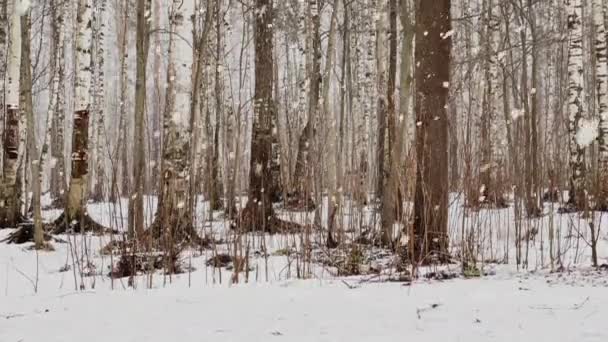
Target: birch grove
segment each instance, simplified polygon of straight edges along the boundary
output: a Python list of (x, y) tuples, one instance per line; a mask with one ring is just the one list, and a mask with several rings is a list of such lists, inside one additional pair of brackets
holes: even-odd
[[(592, 264), (601, 263), (602, 230), (597, 218), (608, 210), (608, 58), (607, 45), (608, 1), (596, 0), (541, 1), (457, 0), (425, 1), (403, 0), (207, 0), (79, 0), (75, 2), (56, 0), (0, 0), (0, 68), (2, 148), (0, 190), (0, 227), (16, 229), (10, 241), (32, 240), (36, 249), (50, 248), (53, 237), (93, 232), (112, 237), (108, 249), (119, 255), (123, 274), (153, 273), (148, 263), (162, 264), (167, 275), (179, 272), (178, 262), (186, 253), (225, 246), (235, 258), (269, 258), (265, 235), (279, 235), (299, 277), (313, 276), (313, 262), (332, 264), (376, 253), (392, 256), (402, 269), (459, 260), (464, 272), (480, 273), (479, 262), (508, 260), (513, 256), (518, 267), (529, 268), (536, 235), (547, 216), (587, 223), (585, 242), (594, 252)], [(551, 220), (538, 260), (548, 259), (552, 269), (560, 268), (563, 233)], [(488, 213), (508, 216), (508, 232), (491, 229), (493, 222), (481, 219)], [(251, 268), (242, 264), (230, 281), (247, 278)], [(358, 273), (358, 267), (341, 264), (336, 273)]]

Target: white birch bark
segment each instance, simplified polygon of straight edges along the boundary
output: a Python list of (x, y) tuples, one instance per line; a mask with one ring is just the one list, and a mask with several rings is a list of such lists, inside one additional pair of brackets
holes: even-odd
[(106, 0), (98, 0), (95, 16), (95, 58), (96, 56), (95, 68), (96, 74), (95, 79), (96, 83), (95, 92), (95, 98), (96, 130), (92, 133), (95, 137), (95, 176), (93, 193), (97, 200), (103, 200), (104, 168), (104, 159), (103, 149), (107, 142), (105, 140), (105, 120), (104, 116), (105, 100), (105, 57), (104, 42), (105, 26), (104, 15), (106, 7)]
[[(186, 181), (188, 173), (188, 146), (189, 138), (186, 133), (184, 117), (186, 113), (178, 103), (179, 87), (176, 60), (177, 56), (177, 33), (183, 22), (183, 17), (180, 0), (173, 0), (170, 6), (170, 31), (168, 53), (166, 100), (165, 114), (163, 120), (162, 188), (162, 196), (159, 206), (161, 224), (163, 234), (176, 233), (181, 230), (180, 228), (190, 224), (187, 207), (188, 187)], [(179, 238), (173, 235), (174, 240)]]
[(88, 171), (88, 126), (91, 103), (91, 54), (92, 32), (91, 27), (92, 9), (90, 0), (79, 0), (77, 10), (76, 56), (76, 65), (73, 127), (71, 160), (72, 168), (68, 199), (68, 209), (67, 216), (70, 221), (76, 218), (83, 213), (86, 188), (86, 182)]
[[(5, 83), (4, 81), (6, 76), (7, 66), (6, 59), (8, 51), (8, 31), (6, 7), (7, 7), (7, 0), (0, 0), (0, 82), (0, 94), (5, 95)], [(4, 96), (0, 96), (0, 118), (1, 122), (4, 122), (5, 109), (5, 101)], [(4, 137), (3, 136), (4, 125), (0, 125), (0, 137)], [(2, 166), (3, 154), (0, 154), (0, 170), (2, 170)], [(2, 174), (0, 171), (0, 178)]]
[(66, 67), (65, 59), (66, 41), (65, 37), (66, 27), (66, 18), (68, 17), (67, 2), (60, 0), (54, 0), (56, 4), (61, 4), (61, 6), (55, 9), (59, 13), (55, 13), (57, 42), (56, 58), (58, 58), (57, 67), (53, 70), (57, 73), (58, 81), (58, 86), (56, 94), (56, 106), (52, 121), (51, 151), (53, 160), (51, 174), (51, 193), (56, 204), (63, 208), (64, 204), (64, 193), (67, 186), (66, 182), (65, 151), (65, 112), (66, 108), (65, 93)]
[(568, 114), (569, 150), (570, 154), (569, 158), (570, 172), (570, 193), (569, 204), (576, 208), (581, 208), (585, 204), (584, 185), (585, 170), (584, 157), (584, 146), (580, 145), (577, 139), (577, 134), (580, 122), (584, 115), (584, 73), (583, 66), (584, 58), (583, 49), (582, 0), (567, 0), (568, 20)]
[(20, 17), (17, 11), (18, 0), (9, 1), (10, 6), (7, 6), (7, 12), (9, 16), (8, 31), (9, 35), (8, 46), (7, 67), (4, 82), (5, 86), (4, 90), (5, 106), (5, 128), (3, 140), (3, 166), (2, 173), (3, 177), (0, 189), (0, 227), (14, 227), (17, 222), (20, 208), (18, 196), (19, 192), (16, 186), (17, 172), (19, 161), (21, 143), (20, 138), (22, 128), (19, 107), (19, 87), (21, 59), (21, 30)]
[(605, 208), (608, 195), (606, 183), (608, 180), (608, 61), (605, 22), (604, 23), (605, 15), (603, 5), (608, 2), (600, 0), (593, 0), (593, 5), (592, 10), (595, 29), (596, 78), (596, 94), (598, 106), (599, 121), (598, 152), (598, 163), (601, 187), (599, 197), (600, 206)]

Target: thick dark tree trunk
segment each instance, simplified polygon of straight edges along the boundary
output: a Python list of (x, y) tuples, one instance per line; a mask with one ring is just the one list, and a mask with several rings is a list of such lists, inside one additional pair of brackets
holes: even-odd
[(137, 236), (142, 236), (144, 232), (144, 202), (143, 198), (144, 192), (146, 163), (145, 160), (145, 106), (146, 96), (147, 66), (149, 42), (149, 24), (151, 5), (151, 0), (137, 0), (136, 50), (136, 57), (137, 61), (136, 74), (135, 106), (133, 157), (133, 186), (129, 200), (128, 230), (130, 238)]
[(417, 158), (416, 187), (414, 205), (415, 209), (413, 245), (413, 258), (414, 262), (429, 263), (435, 258), (445, 259), (448, 244), (447, 229), (448, 197), (448, 126), (447, 105), (450, 68), (451, 38), (446, 35), (451, 29), (450, 0), (420, 1), (416, 10), (416, 49), (415, 58), (417, 66), (415, 73), (416, 85), (416, 95), (415, 108), (417, 117), (416, 148)]
[(273, 19), (272, 0), (256, 0), (255, 5), (255, 73), (254, 116), (249, 179), (249, 198), (244, 212), (241, 217), (244, 228), (248, 230), (271, 231), (275, 230), (273, 222), (275, 219), (270, 190), (279, 179), (273, 179), (271, 172), (272, 145), (273, 137), (272, 131), (275, 106), (273, 98), (273, 70), (274, 66), (273, 55), (273, 33), (272, 25)]

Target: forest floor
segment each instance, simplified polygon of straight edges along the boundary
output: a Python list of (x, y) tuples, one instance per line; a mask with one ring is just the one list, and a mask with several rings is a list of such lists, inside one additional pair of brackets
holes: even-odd
[[(467, 279), (461, 276), (444, 280), (423, 276), (411, 282), (386, 282), (387, 278), (368, 274), (347, 277), (339, 275), (334, 267), (314, 260), (309, 266), (297, 260), (297, 252), (288, 257), (285, 251), (298, 245), (299, 236), (277, 235), (254, 235), (246, 237), (250, 247), (250, 272), (240, 272), (237, 284), (233, 264), (208, 266), (214, 255), (230, 251), (231, 245), (220, 245), (214, 251), (187, 249), (180, 256), (185, 273), (168, 276), (159, 271), (134, 278), (134, 287), (128, 287), (126, 278), (112, 279), (108, 274), (119, 257), (101, 253), (101, 248), (117, 237), (90, 235), (61, 235), (62, 242), (53, 242), (54, 251), (32, 251), (29, 245), (0, 245), (0, 342), (35, 341), (179, 341), (403, 341), (411, 338), (417, 341), (547, 341), (608, 342), (608, 268), (608, 221), (599, 214), (593, 218), (601, 229), (598, 249), (600, 269), (591, 268), (586, 228), (591, 219), (582, 219), (574, 214), (554, 215), (551, 207), (540, 219), (523, 221), (522, 229), (536, 228), (535, 238), (522, 245), (528, 260), (528, 269), (516, 268), (512, 232), (517, 221), (512, 208), (465, 214), (455, 197), (450, 210), (450, 232), (453, 248), (457, 248), (462, 224), (475, 231), (480, 243), (479, 253), (486, 262), (479, 264), (483, 277)], [(89, 204), (89, 213), (97, 222), (120, 229), (126, 221), (126, 202), (119, 205)], [(230, 230), (217, 212), (213, 221), (201, 223), (199, 229), (211, 233), (219, 240), (230, 241)], [(559, 257), (562, 272), (551, 272), (547, 235), (550, 228), (559, 234), (553, 247), (554, 258)], [(344, 221), (368, 224), (372, 215), (363, 208), (351, 209)], [(308, 214), (283, 212), (284, 217), (300, 222), (308, 220)], [(440, 269), (449, 274), (458, 274), (460, 265), (454, 264)], [(200, 218), (209, 213), (204, 202), (196, 208)], [(60, 211), (48, 210), (43, 214), (48, 221), (59, 215)], [(155, 212), (155, 199), (148, 199), (147, 213)], [(296, 279), (308, 266), (309, 280)], [(13, 230), (0, 230), (0, 241)], [(373, 261), (381, 264), (390, 257), (380, 257)], [(424, 269), (422, 275), (438, 270)]]

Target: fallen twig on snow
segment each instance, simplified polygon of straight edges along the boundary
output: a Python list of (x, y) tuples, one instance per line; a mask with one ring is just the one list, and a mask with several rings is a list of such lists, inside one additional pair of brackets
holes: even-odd
[(581, 303), (575, 304), (569, 307), (551, 307), (542, 305), (538, 306), (530, 306), (531, 309), (540, 310), (577, 310), (581, 308), (589, 301), (589, 297), (586, 297)]
[(442, 304), (434, 303), (429, 306), (430, 307), (422, 308), (417, 308), (417, 315), (418, 319), (421, 319), (421, 314), (424, 312), (432, 310), (437, 308)]

